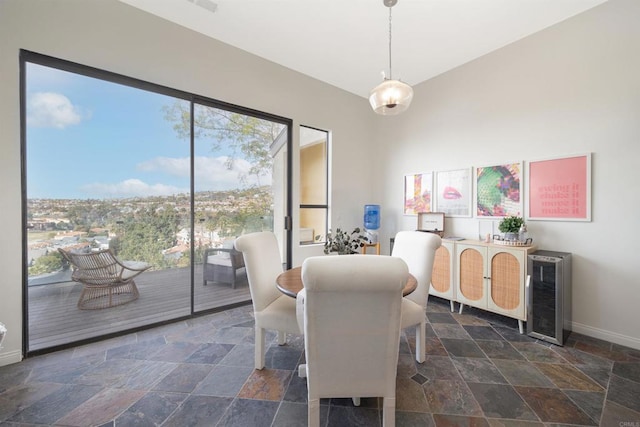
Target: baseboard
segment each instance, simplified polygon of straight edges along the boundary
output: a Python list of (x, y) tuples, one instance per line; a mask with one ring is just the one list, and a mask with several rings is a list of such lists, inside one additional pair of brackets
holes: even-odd
[(0, 354), (0, 366), (3, 366), (11, 364), (20, 362), (22, 359), (22, 352), (18, 350), (17, 350), (9, 352), (1, 353)]
[(640, 350), (640, 338), (631, 337), (609, 331), (596, 328), (575, 322), (572, 322), (572, 331), (584, 335), (600, 339), (624, 346)]

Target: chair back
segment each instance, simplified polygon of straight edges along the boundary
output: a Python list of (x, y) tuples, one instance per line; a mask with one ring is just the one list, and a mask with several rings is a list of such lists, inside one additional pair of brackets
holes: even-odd
[(242, 253), (238, 251), (233, 248), (229, 255), (231, 260), (232, 266), (236, 267), (237, 268), (244, 267), (244, 258)]
[(416, 290), (406, 297), (420, 305), (426, 307), (436, 251), (441, 245), (441, 239), (437, 234), (419, 231), (399, 231), (395, 237), (391, 256), (403, 259), (409, 267), (409, 271), (417, 280), (418, 284)]
[(234, 244), (235, 246), (235, 239), (234, 239), (223, 242), (222, 251), (224, 251), (231, 261), (232, 267), (239, 268), (244, 267), (244, 260), (243, 256), (241, 252), (235, 249)]
[(369, 255), (314, 256), (305, 260), (302, 267), (302, 277), (305, 294), (303, 308), (307, 376), (309, 396), (320, 397), (356, 397), (395, 396), (397, 362), (399, 348), (402, 290), (408, 278), (408, 266), (400, 259), (387, 256)]
[(109, 284), (120, 277), (122, 269), (117, 260), (110, 249), (101, 250), (96, 252), (82, 253), (78, 253), (64, 250), (59, 247), (59, 251), (67, 261), (69, 261), (75, 268), (72, 277), (73, 280), (96, 285), (104, 285)]
[(276, 236), (273, 232), (257, 232), (243, 235), (237, 238), (234, 245), (236, 250), (242, 252), (251, 295), (253, 301), (254, 311), (259, 312), (265, 308), (282, 294), (276, 287), (276, 277), (283, 272), (282, 262), (279, 248)]

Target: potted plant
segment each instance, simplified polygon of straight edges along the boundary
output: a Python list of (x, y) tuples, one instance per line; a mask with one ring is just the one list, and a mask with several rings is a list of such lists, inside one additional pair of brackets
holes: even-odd
[[(346, 254), (356, 254), (360, 252), (360, 250), (369, 240), (361, 231), (360, 227), (357, 227), (350, 233), (339, 228), (336, 229), (335, 233), (330, 230), (327, 234), (324, 246), (324, 253), (327, 254), (334, 252), (336, 252), (341, 255)], [(323, 237), (319, 235), (315, 237), (315, 241), (320, 241)]]
[(498, 228), (500, 232), (505, 233), (504, 240), (518, 240), (519, 233), (520, 229), (524, 224), (524, 218), (514, 215), (503, 218), (499, 224)]

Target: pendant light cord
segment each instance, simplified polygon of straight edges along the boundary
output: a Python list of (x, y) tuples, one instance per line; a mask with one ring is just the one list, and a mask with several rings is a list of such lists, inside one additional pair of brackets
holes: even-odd
[(392, 47), (392, 7), (389, 7), (389, 80), (392, 80), (392, 50), (391, 45)]

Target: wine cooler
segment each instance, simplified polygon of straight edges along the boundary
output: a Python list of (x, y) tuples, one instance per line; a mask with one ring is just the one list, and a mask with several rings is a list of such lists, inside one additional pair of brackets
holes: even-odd
[(528, 301), (527, 314), (527, 335), (559, 345), (563, 345), (571, 330), (571, 253), (542, 250), (538, 250), (528, 256), (528, 268), (529, 276), (527, 282), (527, 297)]

